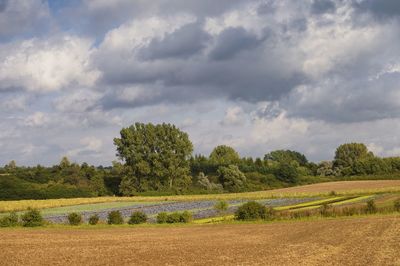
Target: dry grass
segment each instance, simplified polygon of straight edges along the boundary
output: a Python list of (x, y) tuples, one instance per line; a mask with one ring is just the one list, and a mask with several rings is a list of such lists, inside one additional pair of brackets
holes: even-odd
[(322, 183), (295, 187), (280, 189), (265, 191), (241, 193), (218, 194), (200, 195), (185, 195), (169, 196), (113, 197), (81, 198), (67, 199), (37, 200), (4, 201), (0, 201), (0, 212), (19, 211), (25, 210), (29, 207), (40, 209), (85, 204), (113, 202), (120, 202), (133, 201), (138, 202), (177, 201), (206, 200), (256, 199), (261, 199), (275, 197), (303, 197), (322, 195), (326, 195), (333, 191), (340, 194), (363, 194), (385, 192), (400, 192), (400, 180), (379, 180), (377, 181), (346, 181)]
[(0, 230), (0, 257), (2, 265), (171, 265), (366, 265), (400, 265), (400, 216), (386, 216), (384, 217), (373, 217), (262, 224), (239, 224), (199, 225), (163, 227), (153, 227), (89, 229), (12, 229)]

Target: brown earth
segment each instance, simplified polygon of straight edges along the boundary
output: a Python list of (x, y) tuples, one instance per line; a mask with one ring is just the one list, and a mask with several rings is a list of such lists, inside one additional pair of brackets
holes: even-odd
[(271, 190), (274, 194), (285, 193), (327, 193), (332, 191), (339, 192), (351, 192), (352, 190), (356, 191), (369, 190), (376, 190), (390, 188), (400, 188), (400, 180), (366, 180), (364, 181), (345, 181), (329, 182), (293, 187)]
[(7, 265), (400, 265), (400, 216), (375, 216), (373, 217), (344, 219), (286, 222), (263, 224), (229, 224), (189, 226), (149, 227), (125, 228), (127, 227), (85, 229), (0, 229), (0, 265)]

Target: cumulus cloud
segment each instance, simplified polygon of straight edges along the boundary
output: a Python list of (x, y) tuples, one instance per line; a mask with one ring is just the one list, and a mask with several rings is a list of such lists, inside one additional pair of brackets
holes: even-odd
[(0, 56), (1, 60), (0, 67), (0, 90), (12, 90), (19, 89), (42, 92), (59, 90), (71, 86), (92, 86), (99, 76), (99, 72), (91, 68), (89, 59), (91, 43), (89, 40), (71, 36), (66, 36), (43, 40), (34, 38), (20, 42), (14, 42), (0, 45)]
[[(21, 158), (22, 162), (33, 163), (37, 157), (43, 163), (56, 162), (63, 154), (69, 154), (76, 160), (88, 160), (105, 164), (116, 157), (112, 141), (122, 126), (127, 126), (136, 121), (157, 123), (168, 122), (176, 124), (189, 133), (197, 152), (208, 154), (216, 144), (233, 145), (243, 155), (261, 156), (272, 149), (287, 148), (302, 151), (313, 160), (330, 159), (336, 147), (343, 142), (358, 141), (364, 142), (377, 154), (385, 156), (398, 154), (398, 122), (400, 115), (400, 30), (399, 5), (397, 0), (310, 0), (306, 1), (274, 0), (205, 0), (115, 1), (95, 0), (74, 1), (57, 5), (43, 1), (22, 1), (0, 0), (0, 108), (2, 115), (0, 122), (0, 160), (5, 161)], [(21, 138), (28, 129), (29, 137)]]

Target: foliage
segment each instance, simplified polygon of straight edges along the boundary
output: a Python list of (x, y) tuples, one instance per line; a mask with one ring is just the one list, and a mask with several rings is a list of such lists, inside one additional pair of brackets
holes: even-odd
[(128, 224), (139, 224), (146, 223), (148, 218), (147, 219), (147, 215), (143, 212), (139, 211), (136, 211), (132, 213), (128, 222)]
[(221, 214), (225, 213), (228, 209), (229, 206), (227, 202), (222, 200), (215, 202), (214, 209), (220, 214)]
[(110, 224), (123, 224), (124, 222), (124, 220), (120, 211), (110, 211), (107, 218), (107, 223)]
[(222, 167), (218, 168), (218, 173), (220, 181), (223, 185), (224, 189), (225, 189), (230, 192), (237, 192), (242, 191), (245, 189), (246, 185), (246, 179), (245, 175), (241, 172), (237, 166), (233, 165), (230, 165), (226, 167), (224, 166), (220, 166)]
[(209, 157), (212, 164), (220, 166), (234, 165), (238, 163), (239, 163), (240, 159), (239, 154), (231, 147), (225, 145), (221, 145), (214, 148)]
[(95, 225), (99, 222), (99, 218), (100, 219), (98, 214), (94, 214), (89, 217), (89, 221), (88, 221), (90, 225)]
[(346, 144), (343, 144), (339, 146), (336, 150), (334, 160), (334, 166), (344, 168), (349, 167), (353, 167), (356, 162), (360, 160), (365, 159), (369, 157), (373, 157), (373, 153), (369, 152), (365, 144), (359, 143), (350, 143)]
[(300, 153), (296, 151), (286, 150), (277, 150), (269, 153), (264, 156), (264, 160), (268, 160), (275, 161), (281, 163), (289, 164), (293, 161), (297, 162), (300, 166), (306, 166), (308, 162), (308, 161), (305, 155)]
[(263, 205), (259, 203), (254, 201), (250, 201), (250, 202), (245, 203), (239, 207), (235, 213), (235, 219), (238, 220), (253, 220), (266, 219), (268, 216), (267, 212), (267, 208)]
[(393, 204), (395, 211), (400, 212), (400, 198), (396, 200), (395, 200)]
[(216, 184), (212, 182), (211, 183), (206, 175), (202, 172), (200, 172), (198, 176), (197, 181), (200, 187), (206, 190), (217, 191), (222, 191), (223, 189), (223, 188), (221, 184)]
[(280, 180), (284, 182), (291, 183), (296, 183), (299, 176), (297, 169), (293, 164), (283, 163), (279, 165), (279, 166), (275, 171), (275, 176)]
[(41, 226), (45, 223), (44, 222), (43, 218), (39, 210), (35, 209), (28, 209), (21, 217), (22, 225), (25, 227), (34, 227)]
[(7, 216), (1, 217), (0, 220), (0, 227), (13, 227), (18, 225), (18, 216), (16, 212), (12, 212)]
[(193, 217), (191, 212), (187, 211), (182, 211), (184, 212), (176, 212), (170, 213), (162, 212), (158, 214), (156, 219), (158, 224), (159, 223), (161, 224), (164, 223), (188, 223), (192, 221)]
[(377, 208), (374, 200), (372, 199), (370, 200), (369, 201), (368, 199), (367, 204), (365, 209), (366, 213), (375, 213), (377, 212)]
[(70, 225), (78, 225), (82, 223), (82, 215), (78, 213), (74, 212), (68, 215), (68, 221)]
[(189, 167), (189, 159), (193, 150), (193, 146), (187, 134), (181, 131), (173, 125), (169, 124), (162, 124), (156, 125), (150, 124), (137, 123), (127, 128), (123, 128), (120, 133), (122, 138), (115, 138), (114, 143), (117, 148), (117, 154), (119, 158), (123, 159), (132, 172), (133, 182), (137, 191), (141, 191), (146, 190), (148, 186), (153, 189), (159, 189), (163, 187), (172, 188), (185, 188), (190, 184)]
[(156, 218), (157, 223), (163, 224), (161, 223), (167, 223), (168, 217), (168, 213), (164, 212), (160, 212), (160, 214), (159, 212)]

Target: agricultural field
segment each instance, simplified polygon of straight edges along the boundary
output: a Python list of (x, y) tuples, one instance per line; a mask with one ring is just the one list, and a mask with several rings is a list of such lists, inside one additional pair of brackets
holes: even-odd
[(155, 222), (156, 215), (161, 212), (188, 211), (192, 213), (196, 223), (205, 223), (218, 221), (219, 212), (213, 206), (221, 199), (226, 200), (228, 207), (224, 214), (223, 220), (233, 220), (233, 214), (240, 205), (250, 200), (254, 200), (277, 211), (286, 211), (290, 212), (319, 209), (324, 204), (337, 207), (345, 206), (360, 206), (370, 199), (374, 199), (380, 208), (391, 205), (393, 201), (400, 197), (400, 193), (395, 192), (400, 188), (400, 180), (392, 180), (388, 181), (347, 181), (318, 184), (266, 191), (245, 193), (210, 195), (186, 195), (170, 197), (139, 197), (119, 198), (115, 197), (80, 199), (74, 199), (19, 201), (10, 201), (0, 202), (0, 217), (8, 215), (10, 211), (16, 211), (20, 215), (29, 207), (38, 208), (48, 223), (65, 224), (69, 213), (75, 212), (82, 215), (83, 222), (87, 222), (90, 216), (96, 213), (104, 224), (110, 211), (120, 211), (124, 219), (128, 219), (132, 212), (137, 211), (143, 212), (148, 216), (150, 224)]
[(106, 227), (102, 227), (95, 230), (86, 228), (72, 229), (30, 229), (0, 230), (0, 256), (2, 265), (161, 265), (291, 265), (400, 265), (400, 216), (371, 216), (359, 218), (267, 223), (224, 224), (172, 226)]

